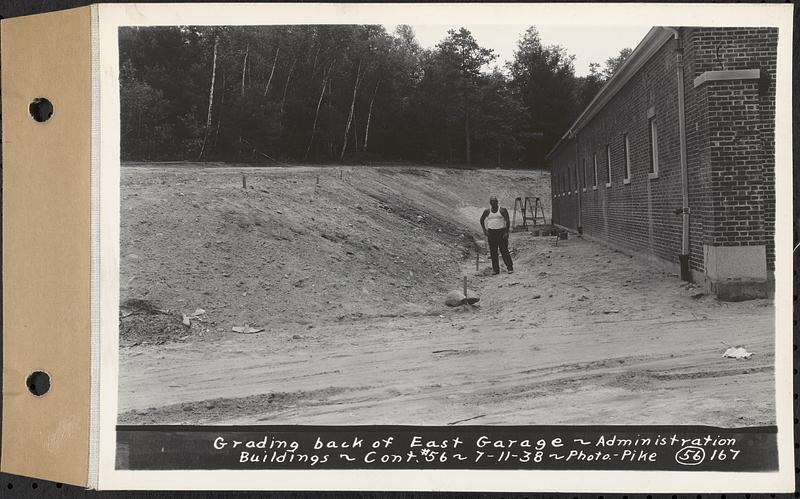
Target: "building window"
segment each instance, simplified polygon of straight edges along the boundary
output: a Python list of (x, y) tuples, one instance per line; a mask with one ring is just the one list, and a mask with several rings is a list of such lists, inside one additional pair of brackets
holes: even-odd
[(623, 156), (625, 164), (625, 174), (623, 180), (623, 184), (630, 184), (631, 174), (630, 147), (629, 137), (626, 132), (623, 136)]
[(607, 187), (611, 187), (612, 178), (611, 159), (611, 148), (610, 144), (606, 144), (606, 153), (607, 175), (607, 181), (605, 185)]
[(595, 152), (593, 155), (593, 190), (597, 189), (598, 172), (597, 171), (597, 156)]
[(649, 119), (649, 134), (650, 156), (650, 167), (649, 178), (654, 178), (658, 177), (658, 149), (657, 126), (654, 118)]
[(584, 157), (582, 160), (582, 166), (581, 185), (582, 189), (585, 193), (587, 184), (586, 181), (586, 162)]
[(560, 186), (560, 172), (554, 174), (553, 180), (554, 190), (556, 197), (560, 194), (561, 191)]
[(571, 193), (572, 187), (571, 170), (572, 169), (568, 167), (566, 170), (566, 180), (567, 194)]
[(578, 169), (578, 165), (577, 162), (574, 166), (574, 193), (577, 194), (579, 189), (579, 183), (580, 181)]

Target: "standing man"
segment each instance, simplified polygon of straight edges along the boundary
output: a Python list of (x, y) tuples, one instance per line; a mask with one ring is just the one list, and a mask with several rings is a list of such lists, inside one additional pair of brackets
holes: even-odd
[(490, 208), (486, 209), (481, 216), (480, 221), (484, 233), (488, 238), (493, 271), (494, 276), (499, 274), (498, 247), (503, 258), (504, 263), (509, 273), (513, 273), (513, 263), (508, 250), (508, 240), (510, 228), (510, 219), (506, 209), (499, 207), (497, 196), (490, 196)]

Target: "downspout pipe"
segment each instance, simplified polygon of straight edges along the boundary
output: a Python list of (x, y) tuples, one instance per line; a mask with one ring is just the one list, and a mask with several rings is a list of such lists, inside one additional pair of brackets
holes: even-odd
[(682, 216), (682, 235), (681, 252), (679, 256), (680, 274), (683, 281), (691, 281), (689, 236), (690, 232), (690, 209), (689, 205), (686, 127), (684, 78), (683, 43), (679, 29), (667, 27), (673, 34), (676, 41), (676, 68), (678, 104), (679, 141), (682, 201), (682, 207), (674, 211)]
[(576, 228), (579, 235), (583, 235), (582, 218), (582, 189), (581, 176), (584, 172), (579, 173), (579, 168), (581, 167), (579, 138), (577, 133), (573, 132), (575, 140), (576, 152), (575, 167), (574, 171), (575, 175), (575, 180), (577, 199), (577, 224)]

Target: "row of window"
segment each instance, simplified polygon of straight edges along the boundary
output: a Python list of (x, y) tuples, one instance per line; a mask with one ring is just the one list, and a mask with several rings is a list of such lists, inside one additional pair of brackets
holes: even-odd
[[(566, 168), (557, 174), (555, 181), (556, 195), (567, 195), (573, 192), (577, 193), (581, 186), (585, 192), (587, 185), (587, 178), (586, 158), (582, 162), (581, 174), (579, 179), (579, 173), (576, 164), (571, 168)], [(658, 178), (659, 167), (658, 154), (658, 140), (656, 120), (650, 117), (648, 125), (649, 145), (649, 179)], [(631, 155), (630, 142), (628, 133), (624, 133), (621, 140), (622, 148), (621, 154), (624, 159), (624, 168), (623, 185), (629, 184), (631, 177)], [(605, 151), (605, 187), (609, 189), (612, 185), (612, 148), (610, 144), (606, 144)], [(592, 189), (597, 190), (599, 178), (598, 171), (598, 162), (597, 153), (593, 153), (592, 158), (593, 165), (592, 174)]]

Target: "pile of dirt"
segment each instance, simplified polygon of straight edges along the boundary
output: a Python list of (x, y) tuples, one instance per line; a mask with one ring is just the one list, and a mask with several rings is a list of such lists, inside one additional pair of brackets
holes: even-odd
[(182, 314), (174, 314), (167, 310), (160, 309), (147, 300), (135, 299), (130, 299), (123, 302), (120, 308), (119, 335), (119, 345), (125, 347), (139, 345), (159, 345), (169, 342), (184, 341), (203, 330), (196, 325), (184, 325)]
[[(188, 164), (176, 167), (123, 167), (121, 178), (121, 299), (144, 299), (176, 312), (168, 318), (150, 315), (152, 334), (129, 332), (147, 326), (142, 317), (127, 317), (122, 328), (136, 341), (168, 331), (167, 337), (191, 335), (173, 324), (183, 315), (201, 307), (204, 311), (211, 332), (228, 334), (234, 326), (250, 325), (269, 333), (291, 327), (390, 316), (431, 315), (441, 309), (441, 298), (461, 280), (463, 262), (475, 260), (475, 239), (482, 239), (478, 218), (491, 192), (501, 197), (505, 206), (513, 207), (513, 196), (532, 195), (549, 190), (549, 177), (545, 172), (454, 170), (399, 167), (355, 167), (227, 168)], [(246, 188), (242, 188), (242, 176), (246, 176)]]

